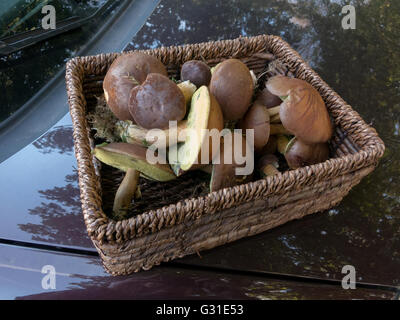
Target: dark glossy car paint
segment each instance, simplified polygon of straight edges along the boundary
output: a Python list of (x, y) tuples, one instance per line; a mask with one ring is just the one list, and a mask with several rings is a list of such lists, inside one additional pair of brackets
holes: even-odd
[[(153, 269), (126, 277), (113, 278), (105, 273), (95, 250), (87, 235), (81, 214), (75, 159), (73, 149), (71, 120), (67, 114), (38, 139), (0, 164), (1, 189), (0, 198), (0, 211), (2, 215), (0, 230), (1, 253), (0, 276), (2, 298), (56, 299), (61, 298), (129, 298), (137, 299), (194, 298), (323, 299), (394, 299), (400, 283), (399, 149), (399, 82), (389, 82), (394, 67), (399, 72), (397, 45), (391, 28), (400, 27), (400, 17), (395, 14), (398, 3), (393, 1), (383, 1), (393, 7), (390, 12), (375, 1), (356, 8), (359, 13), (356, 30), (345, 33), (340, 24), (340, 5), (314, 1), (301, 1), (297, 6), (284, 1), (187, 1), (167, 0), (160, 3), (143, 27), (130, 43), (127, 50), (197, 42), (265, 33), (280, 35), (295, 47), (322, 77), (369, 122), (373, 123), (384, 140), (388, 151), (377, 170), (361, 182), (337, 207), (282, 226), (268, 232), (205, 252), (198, 256), (189, 256)], [(56, 290), (45, 290), (40, 286), (43, 275), (40, 271), (45, 264), (54, 264), (59, 275)], [(344, 265), (355, 266), (358, 286), (356, 290), (343, 290), (340, 285)], [(380, 29), (370, 22), (380, 14), (386, 17), (387, 28)], [(66, 104), (64, 93), (58, 103)]]

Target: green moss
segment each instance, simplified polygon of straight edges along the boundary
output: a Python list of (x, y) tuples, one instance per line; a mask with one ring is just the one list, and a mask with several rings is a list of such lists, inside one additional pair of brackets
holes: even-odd
[(94, 136), (96, 138), (104, 139), (108, 142), (120, 142), (121, 139), (116, 129), (116, 124), (118, 120), (112, 112), (108, 106), (104, 98), (104, 94), (103, 96), (98, 97), (96, 106), (93, 112), (89, 113), (87, 116), (88, 121), (90, 125), (96, 132)]

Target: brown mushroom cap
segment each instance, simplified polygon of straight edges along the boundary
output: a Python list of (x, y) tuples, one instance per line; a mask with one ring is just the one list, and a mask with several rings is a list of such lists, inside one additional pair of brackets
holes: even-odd
[[(235, 139), (242, 139), (242, 144), (241, 148), (243, 157), (246, 155), (247, 142), (245, 137), (238, 133), (234, 132), (232, 136), (231, 143), (227, 144), (227, 140), (223, 139), (219, 152), (220, 152), (220, 163), (213, 164), (212, 174), (210, 184), (210, 190), (211, 192), (249, 182), (252, 178), (252, 174), (243, 176), (244, 175), (236, 175), (236, 168), (244, 166), (245, 165), (238, 165), (235, 161), (234, 153), (239, 151), (235, 149)], [(232, 163), (224, 163), (224, 156), (225, 152), (232, 152)]]
[(243, 130), (250, 129), (254, 129), (254, 148), (256, 152), (260, 151), (268, 142), (270, 134), (270, 117), (267, 108), (263, 105), (256, 101), (248, 110), (244, 116), (239, 122), (238, 127)]
[(181, 72), (181, 80), (184, 81), (188, 80), (192, 83), (198, 88), (203, 85), (208, 86), (211, 78), (211, 72), (209, 66), (205, 63), (201, 61), (197, 60), (191, 60), (186, 62), (182, 65)]
[(263, 105), (268, 108), (271, 108), (280, 105), (282, 102), (282, 100), (277, 96), (271, 93), (268, 89), (269, 88), (264, 88), (263, 90), (259, 92), (256, 98), (256, 100), (260, 102)]
[(287, 147), (284, 155), (287, 162), (290, 168), (293, 169), (314, 164), (320, 163), (327, 160), (329, 157), (329, 148), (327, 143), (307, 144), (296, 138), (293, 138), (289, 143)]
[(124, 54), (117, 58), (110, 67), (104, 79), (103, 88), (107, 103), (117, 118), (121, 120), (133, 120), (128, 108), (129, 98), (132, 88), (143, 82), (149, 73), (159, 73), (167, 76), (167, 71), (164, 65), (155, 57), (139, 52), (133, 52), (135, 53)]
[(145, 83), (132, 89), (129, 102), (129, 108), (130, 112), (137, 124), (147, 129), (159, 128), (164, 129), (169, 126), (169, 121), (175, 120), (179, 121), (183, 119), (186, 113), (186, 104), (184, 95), (177, 85), (167, 77), (163, 75), (155, 73), (152, 73), (147, 76)]
[(246, 112), (250, 105), (254, 91), (254, 85), (252, 77), (249, 70), (246, 65), (239, 60), (235, 59), (229, 59), (220, 63), (213, 72), (210, 83), (210, 91), (217, 99), (221, 107), (225, 120), (240, 120)]
[(276, 76), (269, 79), (266, 86), (271, 93), (283, 97), (287, 97), (281, 105), (279, 113), (282, 124), (289, 132), (293, 133), (296, 137), (304, 142), (309, 144), (326, 142), (331, 138), (333, 129), (329, 115), (324, 102), (318, 91), (305, 81), (298, 79), (281, 76)]

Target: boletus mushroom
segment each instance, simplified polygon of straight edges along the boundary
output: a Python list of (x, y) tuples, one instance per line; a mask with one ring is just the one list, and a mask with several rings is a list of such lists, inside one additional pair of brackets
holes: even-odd
[[(161, 147), (165, 145), (165, 148), (170, 146), (171, 140), (175, 141), (175, 144), (181, 142), (185, 142), (186, 136), (187, 120), (180, 120), (176, 126), (172, 126), (167, 129), (161, 130), (152, 130), (146, 129), (134, 124), (130, 121), (118, 121), (116, 124), (116, 130), (118, 134), (123, 142), (140, 144), (147, 147), (156, 143)], [(174, 137), (172, 140), (170, 137)]]
[(279, 173), (279, 163), (278, 159), (275, 155), (271, 154), (265, 154), (259, 159), (257, 163), (257, 167), (259, 171), (263, 177), (275, 175), (275, 174)]
[(184, 81), (188, 80), (192, 83), (198, 88), (204, 85), (208, 86), (211, 79), (211, 73), (210, 68), (207, 64), (202, 61), (196, 60), (191, 60), (186, 62), (182, 65), (181, 72), (181, 80)]
[(254, 85), (252, 77), (248, 68), (244, 63), (237, 59), (227, 59), (217, 65), (213, 71), (209, 87), (210, 87), (210, 92), (214, 95), (221, 107), (223, 114), (225, 120), (234, 121), (241, 119), (250, 106), (254, 90)]
[(174, 120), (179, 121), (183, 119), (186, 113), (186, 102), (183, 93), (175, 83), (167, 77), (163, 75), (155, 73), (150, 73), (144, 82), (139, 86), (137, 86), (131, 90), (129, 101), (129, 110), (133, 118), (137, 124), (144, 128), (149, 129), (157, 128), (164, 129), (168, 127), (170, 121)]
[[(252, 180), (253, 172), (246, 174), (238, 174), (237, 169), (245, 166), (245, 163), (238, 163), (237, 158), (239, 154), (241, 159), (247, 159), (247, 161), (253, 161), (254, 165), (254, 155), (245, 137), (239, 133), (234, 132), (230, 135), (224, 135), (219, 152), (219, 159), (214, 161), (213, 162), (210, 185), (210, 192), (216, 191), (224, 188), (231, 187), (249, 182)], [(240, 143), (234, 142), (239, 140)]]
[(283, 101), (279, 108), (279, 113), (282, 124), (286, 130), (294, 135), (303, 142), (310, 144), (327, 142), (332, 137), (332, 124), (324, 102), (321, 96), (315, 88), (305, 81), (298, 79), (279, 75), (273, 77), (268, 80), (266, 86), (271, 93), (282, 98)]
[(238, 122), (238, 128), (243, 130), (250, 129), (254, 130), (254, 150), (257, 152), (261, 150), (268, 142), (270, 134), (270, 117), (267, 108), (256, 100), (248, 110), (242, 119)]
[(325, 161), (329, 158), (329, 148), (327, 143), (306, 144), (295, 137), (288, 143), (284, 155), (287, 162), (290, 168), (293, 169), (315, 164)]
[(139, 175), (148, 179), (160, 181), (169, 181), (177, 178), (169, 166), (166, 164), (150, 164), (146, 158), (147, 148), (140, 145), (128, 143), (111, 143), (96, 146), (93, 152), (97, 159), (104, 163), (126, 172), (125, 176), (118, 189), (115, 196), (113, 208), (114, 215), (119, 218), (123, 218), (125, 216), (133, 197), (137, 194), (139, 182)]
[(164, 65), (155, 57), (139, 52), (133, 52), (135, 53), (124, 54), (115, 59), (115, 60), (111, 65), (104, 78), (103, 87), (105, 99), (108, 105), (117, 118), (121, 120), (134, 120), (128, 108), (130, 93), (132, 89), (144, 81), (149, 73), (158, 73), (167, 76), (167, 71)]
[[(198, 168), (199, 166), (208, 164), (213, 158), (218, 151), (214, 142), (216, 134), (218, 139), (218, 147), (220, 143), (219, 138), (220, 133), (223, 129), (223, 117), (221, 109), (215, 97), (211, 94), (206, 86), (202, 86), (194, 93), (187, 119), (187, 128), (184, 142), (174, 146), (170, 146), (169, 153), (169, 162), (176, 175), (180, 175), (189, 170)], [(204, 158), (207, 163), (203, 163)]]

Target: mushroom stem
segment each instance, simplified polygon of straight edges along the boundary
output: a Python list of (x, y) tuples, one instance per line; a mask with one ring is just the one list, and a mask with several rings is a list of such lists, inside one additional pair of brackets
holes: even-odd
[(279, 134), (292, 135), (292, 133), (287, 130), (282, 124), (271, 124), (270, 127), (270, 135)]
[(279, 171), (274, 165), (270, 164), (269, 164), (265, 166), (262, 170), (263, 175), (266, 176), (271, 176), (279, 173)]
[(270, 123), (279, 123), (277, 124), (281, 123), (281, 121), (279, 113), (275, 115), (270, 118)]
[(139, 181), (140, 172), (134, 169), (128, 169), (123, 180), (122, 181), (116, 193), (113, 206), (113, 210), (114, 214), (120, 218), (122, 218), (125, 216), (133, 198), (137, 192), (138, 185)]
[(279, 153), (284, 154), (288, 144), (289, 144), (289, 140), (285, 135), (281, 134), (280, 134), (278, 135), (277, 136), (277, 148), (279, 152)]
[[(134, 124), (125, 121), (121, 121), (117, 123), (117, 130), (119, 134), (123, 141), (130, 143), (139, 143), (145, 146), (153, 145), (159, 138), (158, 132), (153, 132), (156, 134), (149, 134), (150, 130), (146, 129)], [(187, 123), (186, 119), (178, 122), (177, 126), (167, 129), (162, 130), (163, 134), (159, 135), (163, 138), (165, 137), (165, 146), (168, 147), (170, 142), (169, 141), (169, 137), (174, 134), (177, 138), (177, 142), (184, 142), (186, 138), (186, 133)]]
[(195, 85), (188, 80), (177, 84), (177, 85), (182, 92), (184, 96), (186, 104), (189, 104), (193, 95), (197, 88), (196, 89), (196, 85)]
[(272, 117), (278, 114), (279, 114), (280, 106), (280, 105), (275, 107), (269, 108), (268, 107), (268, 111), (271, 118)]

